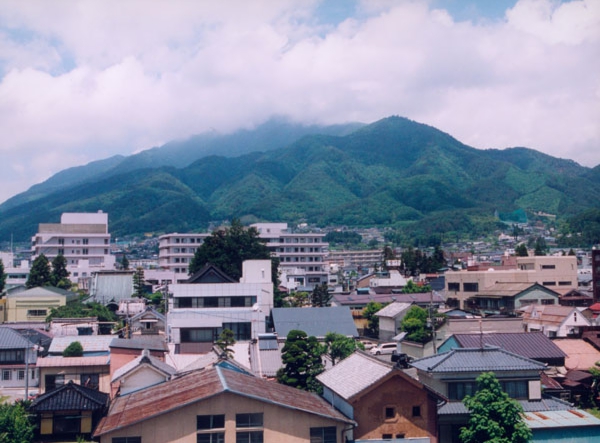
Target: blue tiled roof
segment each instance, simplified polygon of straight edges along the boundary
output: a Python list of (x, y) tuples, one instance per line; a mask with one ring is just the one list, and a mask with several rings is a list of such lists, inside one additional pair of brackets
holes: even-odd
[(322, 307), (317, 308), (274, 308), (272, 312), (275, 329), (279, 337), (285, 338), (291, 330), (300, 330), (305, 332), (308, 336), (323, 337), (329, 332), (333, 332), (348, 336), (356, 337), (358, 334), (352, 315), (348, 307)]
[[(524, 400), (518, 400), (519, 404), (522, 406), (525, 413), (530, 412), (538, 412), (561, 411), (574, 409), (574, 407), (569, 403), (553, 397), (549, 397), (534, 401)], [(459, 401), (452, 401), (444, 404), (438, 408), (438, 415), (451, 415), (468, 414), (469, 412), (463, 403)]]
[(443, 353), (413, 361), (411, 365), (419, 370), (434, 373), (451, 373), (478, 372), (491, 371), (495, 372), (504, 371), (512, 371), (541, 370), (545, 368), (545, 364), (521, 356), (496, 347), (489, 346), (482, 348), (466, 348), (456, 349)]

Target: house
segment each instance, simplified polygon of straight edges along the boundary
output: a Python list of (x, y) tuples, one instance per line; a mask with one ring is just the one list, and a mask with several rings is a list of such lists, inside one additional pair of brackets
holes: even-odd
[(271, 278), (271, 260), (245, 260), (243, 264), (242, 276), (239, 282), (234, 281), (213, 265), (208, 265), (189, 278), (188, 283), (174, 284), (169, 286), (170, 297), (167, 320), (170, 342), (174, 344), (176, 353), (197, 353), (208, 352), (223, 329), (233, 330), (235, 341), (249, 341), (260, 333), (266, 332), (267, 319), (273, 306), (273, 286)]
[(110, 303), (118, 303), (124, 299), (129, 299), (134, 293), (134, 270), (117, 270), (109, 269), (107, 270), (99, 270), (92, 273), (90, 295), (93, 300), (106, 306)]
[(398, 334), (402, 320), (408, 311), (412, 304), (406, 303), (394, 302), (384, 307), (375, 314), (379, 317), (379, 340), (384, 341), (388, 341)]
[[(412, 366), (417, 369), (417, 376), (420, 381), (448, 398), (448, 402), (438, 407), (438, 422), (440, 443), (458, 442), (459, 429), (467, 424), (470, 414), (462, 401), (466, 395), (474, 395), (477, 386), (476, 379), (483, 372), (494, 372), (505, 392), (520, 403), (526, 415), (532, 414), (538, 418), (549, 417), (548, 413), (564, 411), (566, 415), (560, 420), (560, 427), (568, 430), (572, 439), (560, 440), (552, 438), (552, 442), (591, 441), (597, 440), (581, 440), (577, 438), (600, 438), (600, 420), (591, 418), (588, 414), (557, 398), (542, 395), (541, 371), (545, 368), (544, 364), (496, 347), (489, 346), (481, 348), (463, 348), (457, 349), (411, 362)], [(533, 423), (526, 419), (525, 422), (533, 432), (532, 442), (540, 442), (547, 441), (547, 433), (537, 420)], [(548, 421), (548, 427), (559, 427), (556, 423)]]
[(129, 332), (133, 335), (152, 336), (164, 336), (167, 322), (166, 316), (157, 311), (153, 306), (146, 306), (144, 310), (136, 314), (129, 318), (128, 323)]
[(237, 441), (303, 443), (330, 442), (343, 443), (354, 423), (317, 395), (248, 375), (237, 371), (216, 366), (202, 371), (197, 371), (148, 388), (115, 398), (105, 418), (101, 421), (94, 434), (94, 438), (101, 443), (138, 441), (196, 443)]
[(516, 310), (531, 304), (554, 305), (559, 305), (560, 294), (537, 283), (519, 283), (499, 282), (484, 289), (480, 290), (471, 297), (466, 300), (466, 309), (479, 312), (483, 315), (501, 314), (508, 315), (515, 315)]
[(170, 380), (176, 372), (175, 368), (171, 367), (162, 360), (156, 357), (152, 356), (148, 349), (144, 349), (141, 355), (114, 371), (111, 378), (111, 399), (118, 395), (125, 395), (138, 390), (143, 389)]
[(366, 442), (379, 439), (388, 441), (401, 442), (406, 438), (414, 439), (419, 438), (432, 443), (437, 442), (437, 403), (446, 399), (399, 368), (361, 351), (357, 351), (316, 377), (324, 386), (323, 398), (357, 423), (352, 433), (351, 440), (357, 442)]
[(551, 338), (564, 338), (568, 337), (572, 338), (581, 336), (584, 327), (591, 326), (592, 313), (589, 309), (566, 306), (546, 305), (529, 305), (523, 312), (522, 318), (524, 330), (528, 332), (540, 331)]
[(81, 438), (89, 439), (94, 429), (106, 412), (109, 404), (109, 398), (108, 394), (70, 381), (54, 390), (41, 395), (34, 400), (29, 408), (30, 413), (35, 413), (40, 441), (77, 441)]
[(391, 293), (395, 291), (400, 291), (407, 284), (408, 280), (396, 269), (390, 269), (389, 271), (377, 274), (377, 275), (369, 280), (369, 287), (377, 293)]
[(26, 398), (30, 392), (25, 393), (30, 388), (37, 387), (39, 383), (38, 371), (36, 366), (37, 360), (37, 346), (30, 340), (15, 330), (5, 327), (0, 327), (0, 368), (1, 380), (0, 395), (5, 395), (4, 388), (22, 388), (24, 393), (22, 398)]
[(165, 362), (169, 349), (167, 344), (164, 339), (152, 336), (138, 336), (130, 339), (116, 338), (112, 338), (109, 344), (110, 354), (110, 374), (112, 378), (117, 370), (139, 357), (144, 350), (148, 350), (151, 356)]
[(99, 326), (99, 322), (97, 317), (83, 317), (81, 318), (56, 318), (51, 321), (49, 326), (49, 330), (53, 337), (66, 336), (93, 335), (98, 335), (100, 329)]
[(349, 309), (346, 307), (312, 307), (308, 308), (273, 308), (272, 314), (275, 331), (279, 337), (285, 338), (291, 330), (300, 330), (305, 332), (309, 336), (313, 336), (319, 338), (324, 338), (327, 333), (332, 332), (351, 337), (358, 337), (358, 333)]
[(44, 287), (35, 287), (17, 293), (9, 292), (6, 296), (5, 316), (4, 321), (9, 322), (45, 322), (46, 318), (50, 313), (51, 309), (66, 305), (68, 302), (76, 300), (80, 297), (77, 293), (61, 289), (54, 287), (46, 286)]
[(485, 346), (496, 346), (507, 351), (544, 363), (550, 366), (564, 366), (567, 354), (554, 342), (541, 332), (517, 332), (515, 333), (496, 333), (474, 334), (455, 334), (450, 337), (438, 348), (438, 352), (442, 353), (459, 348), (481, 348)]

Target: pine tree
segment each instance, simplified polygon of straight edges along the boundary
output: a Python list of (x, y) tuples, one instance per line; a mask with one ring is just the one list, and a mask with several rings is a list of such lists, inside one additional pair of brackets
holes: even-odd
[(317, 339), (313, 336), (308, 337), (304, 331), (296, 330), (291, 330), (287, 336), (286, 342), (282, 350), (282, 361), (284, 365), (277, 373), (277, 381), (282, 384), (294, 387), (300, 389), (319, 393), (322, 391), (322, 387), (315, 377), (324, 370), (321, 357), (324, 351), (323, 347), (318, 343)]
[(69, 277), (70, 273), (67, 269), (67, 262), (65, 258), (61, 253), (54, 258), (52, 262), (51, 281), (53, 286), (58, 287), (64, 289), (69, 289), (72, 284), (68, 277)]
[(3, 261), (4, 260), (0, 259), (0, 294), (2, 294), (4, 290), (7, 276), (5, 272)]
[(225, 328), (220, 334), (215, 344), (220, 347), (223, 352), (224, 357), (227, 359), (232, 358), (234, 351), (232, 347), (236, 342), (233, 331), (229, 329)]
[(29, 276), (26, 282), (26, 287), (29, 288), (52, 285), (52, 282), (50, 266), (49, 262), (47, 258), (44, 254), (40, 254), (34, 261), (30, 270)]
[(145, 281), (144, 270), (142, 267), (138, 267), (135, 272), (133, 276), (134, 294), (136, 297), (141, 298), (145, 295)]
[(332, 295), (329, 293), (327, 283), (322, 283), (322, 284), (315, 286), (311, 294), (311, 303), (312, 307), (324, 307), (329, 306), (332, 298)]
[(126, 255), (124, 254), (121, 261), (121, 266), (123, 270), (129, 270), (129, 261)]

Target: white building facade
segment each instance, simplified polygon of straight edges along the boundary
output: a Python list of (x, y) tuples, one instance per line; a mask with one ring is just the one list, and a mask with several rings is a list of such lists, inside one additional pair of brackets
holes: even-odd
[(43, 254), (51, 261), (61, 253), (65, 258), (71, 281), (77, 283), (81, 279), (90, 278), (92, 272), (102, 269), (115, 269), (115, 257), (110, 252), (111, 235), (108, 231), (108, 214), (100, 211), (96, 213), (63, 213), (60, 223), (40, 223), (38, 233), (32, 237), (32, 261)]
[(161, 269), (171, 271), (177, 274), (181, 274), (187, 276), (189, 265), (196, 251), (204, 241), (211, 234), (205, 233), (169, 233), (159, 237), (159, 266)]
[(196, 282), (173, 284), (169, 286), (169, 307), (167, 317), (167, 330), (170, 342), (174, 344), (177, 353), (201, 353), (209, 351), (223, 329), (232, 329), (236, 341), (250, 340), (267, 331), (267, 321), (273, 306), (273, 285), (271, 277), (271, 260), (248, 260), (243, 263), (242, 277), (238, 283), (223, 278), (215, 269), (207, 267), (205, 280), (200, 280)]
[(328, 264), (325, 260), (328, 253), (328, 243), (323, 240), (326, 234), (313, 232), (297, 231), (288, 228), (287, 223), (257, 223), (250, 226), (257, 229), (261, 238), (265, 240), (267, 246), (274, 256), (278, 257), (280, 261), (281, 283), (289, 289), (300, 290), (312, 290), (317, 285), (328, 282)]

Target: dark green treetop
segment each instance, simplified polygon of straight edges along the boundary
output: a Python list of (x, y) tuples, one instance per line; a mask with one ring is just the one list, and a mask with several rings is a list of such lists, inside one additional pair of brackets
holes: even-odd
[(1, 295), (4, 290), (7, 276), (5, 272), (4, 265), (2, 259), (0, 259), (0, 293)]
[(277, 373), (277, 381), (282, 384), (308, 391), (320, 393), (322, 390), (322, 386), (316, 379), (317, 375), (323, 372), (324, 368), (321, 357), (324, 352), (323, 348), (314, 336), (308, 337), (304, 331), (296, 330), (291, 330), (287, 336), (286, 342), (282, 350), (282, 361), (284, 365)]
[(72, 284), (68, 277), (69, 277), (70, 273), (67, 269), (67, 261), (63, 254), (59, 254), (52, 260), (51, 281), (51, 285), (62, 289), (69, 289), (72, 285)]
[(532, 433), (524, 421), (522, 407), (516, 400), (512, 399), (502, 389), (498, 380), (493, 372), (484, 372), (477, 379), (477, 392), (472, 396), (465, 397), (463, 401), (470, 413), (468, 425), (460, 430), (460, 438), (463, 443), (481, 443), (485, 442), (502, 443), (528, 443), (532, 437)]
[(334, 366), (337, 361), (342, 360), (351, 355), (356, 349), (360, 349), (364, 350), (364, 345), (358, 341), (351, 337), (348, 337), (338, 333), (330, 332), (325, 335), (324, 343), (326, 348), (325, 352), (330, 358)]
[(47, 258), (44, 254), (40, 254), (34, 261), (30, 270), (28, 278), (26, 282), (26, 286), (28, 289), (34, 287), (47, 286), (52, 284), (52, 280), (50, 267), (49, 262)]

